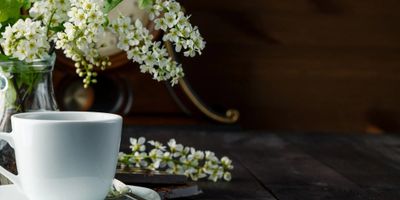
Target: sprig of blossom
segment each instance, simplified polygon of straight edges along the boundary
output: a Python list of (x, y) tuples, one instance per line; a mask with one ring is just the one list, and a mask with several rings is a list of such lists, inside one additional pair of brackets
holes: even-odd
[(230, 159), (225, 156), (220, 159), (211, 151), (199, 151), (192, 147), (185, 147), (181, 144), (177, 144), (175, 139), (170, 139), (166, 146), (157, 141), (147, 141), (148, 147), (146, 152), (146, 145), (145, 147), (146, 140), (143, 136), (138, 139), (134, 138), (130, 138), (131, 148), (132, 152), (128, 154), (121, 152), (119, 155), (119, 160), (118, 164), (121, 169), (132, 168), (137, 168), (151, 170), (162, 170), (172, 174), (184, 175), (190, 178), (194, 181), (201, 179), (206, 178), (215, 182), (222, 179), (226, 181), (231, 181), (232, 176), (230, 171), (234, 168)]
[(4, 32), (2, 33), (2, 37), (0, 41), (1, 46), (5, 55), (8, 56), (29, 62), (31, 62), (36, 59), (44, 59), (49, 56), (48, 51), (50, 47), (47, 35), (47, 28), (41, 25), (41, 21), (34, 21), (30, 18), (24, 19), (26, 20), (20, 19), (13, 25), (10, 25), (6, 27)]
[(119, 35), (118, 48), (127, 52), (127, 57), (140, 65), (141, 72), (151, 74), (155, 80), (162, 81), (171, 80), (172, 85), (176, 84), (180, 78), (184, 76), (182, 67), (176, 62), (171, 59), (168, 54), (166, 49), (161, 44), (161, 42), (153, 41), (153, 36), (149, 32), (149, 30), (144, 27), (140, 20), (136, 20), (134, 24), (132, 24), (130, 17), (120, 16), (110, 24), (109, 29), (116, 34)]
[(62, 49), (67, 57), (76, 62), (75, 66), (77, 74), (81, 77), (84, 77), (83, 82), (85, 87), (92, 83), (97, 82), (95, 78), (98, 74), (93, 71), (95, 66), (103, 69), (111, 64), (108, 59), (101, 56), (98, 49), (98, 45), (100, 37), (104, 32), (103, 24), (106, 22), (105, 15), (102, 10), (103, 5), (101, 0), (70, 0), (71, 4), (71, 8), (67, 13), (69, 20), (63, 24), (65, 31), (57, 33), (56, 44), (56, 49)]
[(187, 57), (193, 57), (197, 54), (201, 55), (206, 43), (201, 35), (197, 26), (192, 26), (189, 19), (191, 17), (185, 15), (180, 4), (174, 0), (156, 0), (153, 6), (149, 10), (151, 20), (154, 20), (156, 30), (163, 30), (165, 33), (162, 40), (172, 42), (175, 46), (175, 51), (180, 52), (184, 49), (184, 55)]
[(68, 17), (67, 12), (70, 10), (71, 6), (70, 0), (32, 0), (33, 4), (33, 5), (29, 10), (29, 14), (32, 18), (36, 20), (40, 20), (45, 24), (51, 24), (53, 27), (60, 26), (63, 22), (68, 21)]

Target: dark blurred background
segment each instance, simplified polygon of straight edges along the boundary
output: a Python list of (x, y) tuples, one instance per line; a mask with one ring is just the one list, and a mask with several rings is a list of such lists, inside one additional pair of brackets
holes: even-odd
[[(247, 0), (242, 1), (220, 0), (182, 0), (181, 2), (192, 16), (191, 21), (198, 26), (207, 42), (207, 48), (202, 56), (191, 59), (181, 58), (186, 72), (186, 76), (194, 91), (213, 109), (223, 111), (231, 107), (240, 110), (241, 118), (237, 125), (246, 129), (257, 129), (287, 131), (362, 132), (375, 133), (400, 131), (400, 7), (400, 0)], [(183, 113), (174, 101), (164, 84), (156, 83), (145, 75), (140, 74), (138, 69), (131, 71), (126, 67), (109, 72), (103, 80), (111, 80), (110, 84), (104, 83), (98, 90), (104, 92), (103, 96), (120, 97), (123, 92), (118, 93), (117, 86), (106, 87), (115, 83), (113, 79), (123, 80), (122, 76), (131, 81), (127, 84), (133, 92), (133, 96), (126, 95), (119, 100), (112, 99), (92, 100), (96, 102), (97, 109), (113, 106), (118, 102), (123, 104), (132, 103), (127, 112), (127, 121), (133, 124), (218, 124), (198, 115), (191, 117)], [(62, 80), (56, 78), (55, 83), (60, 87)], [(122, 107), (112, 112), (124, 112)], [(66, 89), (59, 88), (57, 93), (61, 93)], [(118, 94), (108, 95), (111, 91)]]

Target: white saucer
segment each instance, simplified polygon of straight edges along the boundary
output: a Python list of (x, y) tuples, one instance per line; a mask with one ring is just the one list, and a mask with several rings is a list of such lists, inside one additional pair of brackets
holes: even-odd
[[(29, 200), (25, 195), (20, 192), (15, 185), (0, 185), (0, 199), (3, 200)], [(129, 186), (134, 193), (146, 199), (151, 200), (160, 200), (160, 197), (157, 192), (148, 188), (141, 187), (135, 186)], [(124, 200), (126, 199), (122, 199), (120, 200)]]

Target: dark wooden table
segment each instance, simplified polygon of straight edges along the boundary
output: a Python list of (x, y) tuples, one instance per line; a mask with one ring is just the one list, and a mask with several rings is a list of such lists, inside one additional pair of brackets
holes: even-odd
[(378, 136), (353, 134), (349, 135), (329, 134), (274, 133), (262, 132), (251, 132), (205, 129), (197, 128), (139, 128), (127, 127), (124, 132), (122, 149), (128, 149), (128, 138), (141, 136), (166, 142), (170, 138), (175, 138), (178, 142), (196, 147), (198, 149), (215, 151), (218, 156), (225, 155), (229, 156), (234, 162), (233, 180), (229, 183), (225, 182), (214, 183), (210, 182), (201, 182), (200, 185), (205, 194), (190, 198), (202, 200), (232, 199), (239, 200), (243, 199), (262, 200), (303, 200), (314, 199), (323, 200), (327, 199), (350, 200), (357, 199), (364, 200), (369, 199), (400, 200), (400, 136), (392, 134)]

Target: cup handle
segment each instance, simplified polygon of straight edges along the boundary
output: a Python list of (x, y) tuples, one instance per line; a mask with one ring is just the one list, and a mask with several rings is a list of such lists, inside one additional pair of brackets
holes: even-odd
[[(4, 175), (7, 178), (14, 183), (14, 184), (19, 185), (19, 177), (10, 172), (1, 166), (0, 167), (0, 174)], [(0, 132), (0, 140), (4, 140), (9, 143), (10, 146), (15, 149), (15, 145), (13, 135), (13, 133), (6, 133)]]

